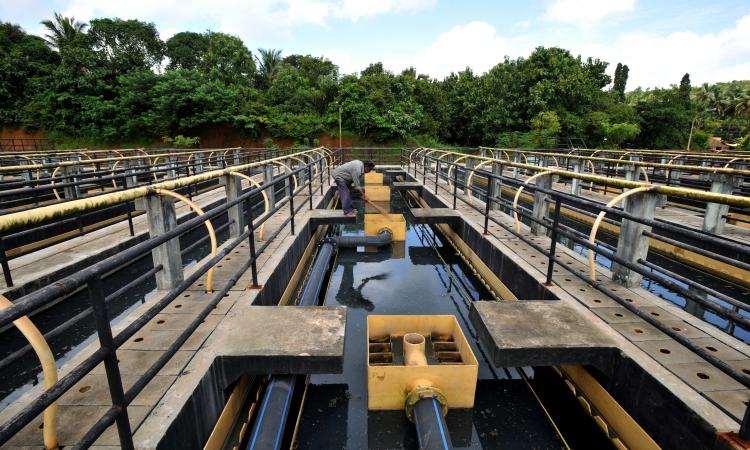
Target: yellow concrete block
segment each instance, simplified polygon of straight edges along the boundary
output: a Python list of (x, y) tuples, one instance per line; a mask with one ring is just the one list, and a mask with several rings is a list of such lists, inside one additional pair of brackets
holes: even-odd
[(380, 233), (383, 229), (387, 229), (391, 232), (393, 241), (405, 241), (406, 229), (406, 222), (403, 214), (365, 214), (364, 219), (364, 230), (366, 236), (374, 236)]
[(375, 202), (389, 202), (391, 197), (390, 187), (386, 186), (378, 185), (366, 185), (364, 188), (366, 194), (369, 200)]
[(364, 174), (364, 179), (366, 186), (371, 184), (376, 185), (382, 185), (384, 181), (384, 174), (376, 172), (370, 172)]
[(365, 202), (365, 213), (382, 213), (382, 211), (390, 212), (391, 208), (390, 207), (391, 205), (389, 201), (383, 202), (371, 202)]
[[(478, 363), (454, 315), (431, 315), (391, 316), (371, 315), (367, 317), (368, 389), (368, 410), (403, 410), (406, 398), (417, 382), (421, 384), (428, 383), (442, 392), (446, 396), (448, 408), (472, 408), (474, 403), (478, 370)], [(378, 345), (369, 346), (370, 342), (381, 342), (402, 339), (406, 333), (418, 333), (428, 337), (451, 340), (461, 357), (461, 362), (448, 364), (429, 364), (425, 366), (388, 365), (378, 364), (378, 357), (370, 358), (370, 349), (377, 353)], [(370, 363), (371, 358), (375, 363)]]

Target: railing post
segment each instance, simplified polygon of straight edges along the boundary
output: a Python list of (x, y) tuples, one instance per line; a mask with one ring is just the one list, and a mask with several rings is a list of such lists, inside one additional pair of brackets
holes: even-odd
[(495, 210), (500, 209), (500, 203), (493, 200), (497, 197), (502, 197), (502, 179), (503, 165), (496, 163), (492, 163), (492, 175), (489, 179), (489, 186), (491, 186), (490, 195), (492, 197), (493, 201), (490, 202), (490, 210)]
[(111, 398), (113, 406), (119, 407), (121, 411), (117, 416), (116, 422), (121, 448), (128, 450), (134, 449), (125, 396), (117, 359), (116, 348), (113, 338), (100, 277), (96, 276), (88, 283), (88, 292), (101, 348), (105, 350), (104, 365)]
[(13, 284), (11, 272), (9, 265), (5, 246), (4, 237), (0, 236), (0, 264), (2, 268), (5, 281), (7, 287), (13, 287)]
[[(516, 163), (520, 163), (520, 152), (516, 151), (513, 156), (513, 162)], [(519, 169), (517, 167), (513, 167), (512, 172), (512, 176), (514, 179), (517, 178)]]
[[(722, 234), (726, 223), (726, 216), (729, 211), (729, 205), (710, 202), (706, 204), (702, 229), (706, 232), (714, 234)], [(731, 194), (737, 185), (738, 178), (734, 175), (712, 173), (708, 176), (711, 183), (710, 193)]]
[(436, 160), (435, 180), (435, 195), (438, 195), (439, 175), (440, 173), (440, 159)]
[(464, 195), (470, 195), (472, 191), (470, 186), (468, 185), (469, 175), (474, 171), (472, 170), (475, 165), (475, 160), (471, 158), (467, 158), (465, 164), (464, 163), (465, 168), (464, 177), (463, 176), (464, 182)]
[(560, 196), (556, 196), (553, 217), (553, 221), (550, 236), (550, 246), (546, 282), (547, 287), (552, 285), (553, 272), (555, 257), (558, 227), (559, 225), (559, 219), (561, 203), (561, 199)]
[[(182, 260), (179, 237), (176, 237), (152, 249), (153, 266), (162, 265), (162, 269), (156, 275), (157, 288), (161, 290), (171, 290), (184, 280), (182, 265)], [(151, 238), (164, 234), (177, 226), (175, 202), (172, 197), (163, 197), (154, 195), (136, 199), (136, 209), (145, 210), (149, 227), (149, 234)]]
[(290, 214), (290, 218), (291, 234), (294, 235), (295, 233), (295, 224), (294, 220), (295, 216), (294, 204), (293, 199), (294, 195), (290, 195), (289, 198)]
[[(245, 225), (245, 216), (242, 211), (242, 203), (239, 203), (227, 209), (229, 225), (229, 233), (231, 238), (238, 238), (244, 231)], [(228, 203), (234, 201), (242, 195), (241, 179), (239, 177), (228, 174), (226, 175), (222, 175), (220, 182), (225, 188), (226, 202)]]
[(454, 168), (453, 173), (453, 209), (455, 210), (457, 206), (457, 201), (458, 179), (458, 166), (454, 163), (452, 163)]
[(264, 167), (264, 182), (263, 187), (269, 186), (266, 192), (269, 202), (269, 208), (274, 209), (276, 205), (275, 187), (273, 170), (274, 168), (272, 164), (266, 164)]
[[(576, 196), (580, 196), (580, 190), (581, 180), (577, 178), (573, 177), (571, 180), (571, 194)], [(573, 173), (581, 173), (582, 164), (581, 160), (575, 159), (572, 163)]]
[[(549, 205), (547, 204), (548, 194), (537, 189), (534, 191), (533, 218), (541, 222), (549, 216)], [(537, 177), (535, 181), (535, 187), (548, 190), (552, 189), (552, 185), (553, 177), (551, 173)], [(546, 235), (546, 227), (541, 223), (534, 221), (533, 220), (530, 226), (532, 235)]]
[(314, 163), (310, 163), (307, 168), (308, 176), (308, 183), (309, 205), (309, 209), (312, 210), (313, 208), (313, 186), (312, 188), (313, 179), (312, 168)]
[(246, 200), (246, 206), (248, 217), (248, 227), (249, 235), (248, 240), (251, 264), (252, 286), (254, 288), (259, 288), (256, 258), (255, 239), (255, 231), (253, 207), (249, 196)]
[[(646, 259), (649, 247), (649, 238), (643, 235), (643, 231), (650, 231), (652, 227), (625, 218), (621, 220), (617, 249), (615, 255), (635, 265), (639, 259)], [(657, 197), (657, 193), (645, 192), (630, 197), (622, 209), (631, 215), (649, 220), (654, 220)], [(613, 261), (611, 269), (613, 276), (613, 280), (628, 287), (638, 286), (642, 279), (641, 275)]]
[[(79, 170), (78, 166), (63, 166), (62, 171), (64, 175), (64, 183), (77, 183), (78, 179)], [(75, 184), (70, 186), (65, 186), (63, 189), (65, 199), (72, 199), (80, 197), (80, 190), (79, 185)]]
[(492, 202), (495, 197), (495, 179), (491, 176), (487, 176), (487, 196), (484, 200), (484, 235), (487, 236), (487, 229), (490, 224), (490, 212), (492, 209)]

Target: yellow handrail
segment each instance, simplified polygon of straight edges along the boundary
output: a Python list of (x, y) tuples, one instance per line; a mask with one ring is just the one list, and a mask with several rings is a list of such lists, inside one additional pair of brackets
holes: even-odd
[[(49, 389), (57, 383), (58, 379), (58, 375), (57, 368), (53, 353), (43, 335), (27, 316), (23, 316), (13, 321), (14, 324), (29, 342), (40, 361), (43, 372), (45, 389)], [(56, 415), (57, 411), (57, 402), (55, 401), (44, 410), (43, 419), (43, 436), (45, 449), (54, 449), (58, 448)], [(6, 309), (14, 304), (0, 293), (0, 309)]]
[[(606, 205), (607, 208), (611, 208), (627, 197), (638, 193), (651, 191), (655, 188), (652, 186), (645, 186), (633, 189), (624, 192), (611, 199)], [(595, 246), (596, 240), (596, 236), (599, 227), (606, 214), (606, 211), (600, 211), (592, 226), (588, 242)], [(590, 277), (592, 281), (596, 281), (596, 274), (595, 253), (592, 249), (588, 249), (588, 260), (590, 272)]]
[[(242, 171), (282, 160), (288, 156), (282, 156), (274, 158), (200, 173), (195, 175), (164, 181), (150, 185), (137, 187), (75, 200), (43, 206), (29, 210), (11, 213), (0, 216), (0, 232), (4, 232), (25, 226), (37, 224), (52, 219), (95, 209), (102, 207), (134, 200), (149, 195), (154, 194), (156, 189), (163, 189), (172, 190), (196, 183), (213, 179), (232, 172)], [(299, 153), (306, 153), (312, 150), (307, 150)]]
[[(521, 230), (519, 217), (516, 211), (519, 198), (525, 186), (521, 185), (516, 192), (513, 203), (513, 216), (514, 216), (516, 232), (519, 234)], [(524, 181), (524, 185), (535, 179), (545, 175), (549, 175), (558, 172), (557, 170), (549, 170), (544, 172), (540, 172), (531, 176)]]
[[(230, 172), (230, 175), (236, 176), (242, 178), (246, 180), (251, 184), (259, 189), (261, 189), (261, 185), (255, 180), (251, 177), (245, 174), (238, 172)], [(261, 190), (262, 195), (264, 199), (264, 204), (265, 208), (264, 215), (268, 214), (270, 210), (270, 201), (267, 194), (266, 190)], [(262, 241), (264, 240), (264, 236), (265, 222), (259, 227), (259, 240)]]
[[(175, 192), (166, 189), (156, 188), (155, 193), (159, 195), (164, 195), (172, 197), (186, 204), (199, 216), (203, 216), (205, 213), (199, 206), (187, 198)], [(217, 252), (217, 242), (213, 226), (210, 220), (206, 220), (204, 223), (209, 234), (211, 246), (211, 256), (216, 256)], [(212, 287), (214, 265), (207, 271), (206, 288), (207, 293), (213, 293), (213, 285)]]

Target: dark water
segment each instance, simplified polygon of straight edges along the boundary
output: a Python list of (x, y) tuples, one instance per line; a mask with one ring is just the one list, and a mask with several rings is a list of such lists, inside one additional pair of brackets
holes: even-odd
[[(444, 314), (455, 315), (479, 362), (479, 376), (475, 408), (468, 410), (451, 409), (445, 419), (455, 448), (487, 449), (502, 448), (524, 449), (565, 448), (517, 369), (493, 369), (477, 344), (475, 332), (468, 319), (470, 302), (491, 299), (490, 295), (470, 273), (450, 245), (445, 243), (429, 226), (411, 224), (408, 212), (406, 243), (396, 243), (380, 252), (366, 252), (362, 249), (340, 249), (331, 277), (326, 298), (327, 305), (344, 305), (348, 307), (344, 366), (342, 375), (312, 375), (302, 416), (297, 448), (314, 449), (418, 449), (414, 427), (402, 411), (367, 411), (366, 336), (366, 319), (369, 314)], [(574, 434), (592, 436), (590, 440), (582, 439), (580, 448), (607, 448), (608, 442), (591, 425), (586, 415), (574, 427)], [(404, 202), (395, 193), (391, 212), (402, 212), (406, 210)], [(354, 235), (363, 233), (360, 226), (344, 227), (341, 234)], [(571, 395), (563, 390), (556, 390), (552, 402)], [(525, 372), (533, 379), (535, 370), (526, 367)], [(360, 224), (362, 207), (360, 203)]]

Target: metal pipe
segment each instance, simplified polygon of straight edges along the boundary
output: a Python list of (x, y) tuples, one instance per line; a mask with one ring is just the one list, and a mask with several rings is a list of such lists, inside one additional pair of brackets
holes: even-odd
[[(43, 335), (27, 316), (24, 316), (15, 320), (14, 324), (29, 342), (37, 355), (41, 363), (44, 375), (44, 380), (45, 390), (53, 387), (57, 382), (58, 378), (56, 362), (49, 346)], [(56, 419), (57, 403), (52, 403), (44, 410), (43, 431), (45, 449), (53, 449), (58, 448)], [(4, 296), (0, 294), (0, 309), (4, 309), (14, 304)]]
[(448, 450), (453, 448), (452, 442), (445, 421), (445, 415), (444, 408), (440, 405), (435, 397), (427, 397), (419, 400), (415, 405), (412, 414), (416, 429), (420, 450)]

